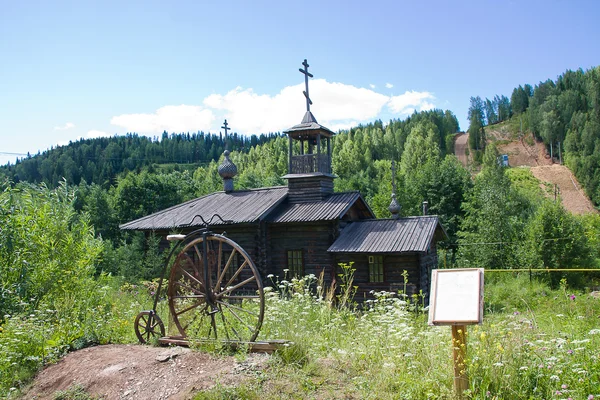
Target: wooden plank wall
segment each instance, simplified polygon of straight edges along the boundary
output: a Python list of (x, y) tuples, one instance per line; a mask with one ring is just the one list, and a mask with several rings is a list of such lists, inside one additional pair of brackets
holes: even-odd
[(297, 178), (288, 178), (288, 200), (290, 203), (309, 202), (314, 202), (322, 200), (334, 191), (333, 178), (326, 176), (321, 176), (317, 175), (317, 176)]
[[(357, 300), (364, 298), (372, 298), (371, 291), (388, 291), (396, 293), (404, 290), (404, 278), (402, 274), (405, 269), (408, 273), (408, 282), (406, 286), (406, 294), (410, 296), (419, 292), (420, 286), (420, 256), (416, 253), (403, 255), (401, 254), (383, 254), (384, 272), (384, 282), (378, 283), (369, 283), (368, 256), (377, 254), (358, 254), (346, 253), (344, 254), (337, 254), (335, 259), (336, 265), (341, 262), (346, 263), (354, 262), (353, 267), (355, 269), (354, 278), (354, 284), (358, 285)], [(338, 265), (336, 269), (336, 274), (342, 273), (341, 269)]]
[(434, 238), (430, 247), (430, 251), (422, 255), (420, 261), (421, 268), (420, 281), (420, 285), (425, 295), (425, 305), (429, 305), (429, 293), (431, 285), (431, 279), (432, 269), (437, 268), (438, 263), (437, 252), (437, 246)]
[(325, 221), (314, 223), (270, 224), (267, 228), (267, 238), (269, 258), (268, 262), (270, 273), (283, 279), (284, 271), (287, 267), (287, 250), (303, 250), (304, 268), (305, 275), (314, 274), (317, 278), (324, 269), (326, 284), (330, 283), (333, 276), (333, 257), (327, 251), (334, 239), (337, 225), (336, 221)]

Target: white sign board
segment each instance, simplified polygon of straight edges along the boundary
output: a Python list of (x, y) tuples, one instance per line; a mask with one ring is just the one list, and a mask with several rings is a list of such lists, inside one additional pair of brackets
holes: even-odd
[(483, 283), (484, 269), (480, 268), (478, 269), (459, 269), (433, 270), (430, 295), (429, 322), (430, 325), (456, 325), (481, 324), (483, 320)]

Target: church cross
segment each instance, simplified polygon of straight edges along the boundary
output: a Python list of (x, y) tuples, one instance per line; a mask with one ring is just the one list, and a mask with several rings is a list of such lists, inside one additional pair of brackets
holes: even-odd
[(310, 99), (309, 94), (308, 79), (309, 77), (313, 78), (313, 75), (308, 72), (308, 70), (309, 64), (308, 64), (306, 59), (303, 60), (305, 61), (301, 64), (304, 66), (304, 69), (299, 69), (299, 71), (305, 75), (305, 91), (303, 91), (303, 93), (306, 98), (307, 113), (309, 110), (310, 112), (310, 105), (312, 105), (312, 101)]
[(228, 127), (228, 124), (226, 118), (224, 121), (224, 125), (220, 128), (223, 128), (225, 132), (225, 138), (227, 138), (227, 131), (232, 129)]

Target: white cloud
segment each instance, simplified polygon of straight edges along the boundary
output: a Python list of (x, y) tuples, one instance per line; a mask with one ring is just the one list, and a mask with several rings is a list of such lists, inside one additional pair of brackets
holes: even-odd
[(55, 126), (54, 129), (56, 131), (61, 131), (71, 129), (75, 127), (74, 123), (68, 122), (63, 126)]
[(377, 87), (373, 84), (369, 84), (369, 85), (371, 89), (375, 89)]
[(386, 82), (385, 87), (389, 89), (393, 88), (394, 85), (390, 83), (387, 83)]
[(431, 93), (427, 92), (406, 91), (404, 94), (396, 96), (392, 96), (389, 101), (388, 106), (394, 113), (403, 115), (412, 113), (416, 109), (420, 111), (425, 111), (436, 107), (431, 103), (435, 98)]
[[(306, 102), (302, 94), (305, 85), (300, 84), (286, 87), (273, 95), (256, 93), (252, 88), (237, 87), (224, 94), (212, 94), (203, 99), (202, 105), (172, 105), (161, 107), (153, 113), (125, 114), (113, 117), (111, 123), (128, 131), (143, 134), (158, 134), (164, 131), (171, 133), (188, 132), (200, 130), (213, 132), (219, 131), (223, 117), (227, 119), (233, 131), (242, 134), (255, 134), (282, 131), (300, 122), (305, 112)], [(434, 96), (428, 92), (408, 92), (398, 96), (388, 96), (371, 89), (335, 82), (329, 82), (323, 79), (313, 79), (310, 86), (310, 95), (314, 102), (311, 108), (319, 123), (334, 131), (351, 127), (380, 118), (384, 107), (394, 114), (404, 115), (416, 110), (425, 110), (433, 108)]]
[[(232, 124), (234, 131), (245, 133), (255, 133), (280, 131), (290, 127), (300, 122), (305, 111), (305, 100), (301, 94), (305, 86), (301, 84), (284, 88), (274, 96), (256, 94), (253, 89), (245, 89), (238, 87), (224, 95), (214, 94), (208, 97), (203, 101), (205, 106), (213, 109), (225, 111), (225, 116)], [(337, 127), (348, 127), (360, 121), (376, 118), (385, 104), (389, 101), (389, 97), (378, 93), (372, 90), (334, 82), (328, 82), (323, 79), (311, 80), (310, 95), (314, 102), (311, 110), (319, 122), (333, 130)]]
[(95, 138), (104, 137), (108, 137), (113, 136), (108, 133), (103, 131), (95, 130), (91, 130), (87, 132), (86, 138), (90, 139)]
[(111, 118), (111, 124), (122, 127), (128, 132), (134, 132), (144, 134), (155, 134), (162, 133), (163, 131), (180, 133), (181, 132), (189, 132), (209, 129), (214, 121), (215, 117), (212, 111), (199, 106), (187, 105), (182, 104), (177, 106), (173, 105), (163, 106), (151, 114), (124, 114)]

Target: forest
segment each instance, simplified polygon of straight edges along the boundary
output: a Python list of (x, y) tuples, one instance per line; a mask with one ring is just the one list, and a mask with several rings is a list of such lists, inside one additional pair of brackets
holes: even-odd
[[(524, 342), (534, 343), (538, 332), (559, 337), (566, 327), (578, 328), (567, 340), (580, 340), (582, 350), (598, 341), (590, 323), (599, 315), (594, 300), (574, 299), (598, 285), (599, 274), (562, 270), (600, 268), (600, 214), (572, 215), (546, 191), (526, 168), (502, 168), (494, 142), (486, 140), (485, 128), (503, 120), (532, 133), (556, 151), (560, 145), (562, 155), (597, 206), (600, 200), (600, 68), (584, 71), (567, 71), (556, 80), (516, 87), (510, 99), (502, 94), (490, 100), (472, 96), (468, 127), (475, 163), (465, 168), (453, 154), (454, 137), (460, 128), (454, 113), (438, 109), (415, 113), (403, 120), (377, 121), (338, 132), (333, 139), (333, 167), (336, 191), (359, 190), (379, 218), (387, 218), (392, 191), (392, 161), (396, 162), (395, 178), (402, 217), (421, 214), (421, 203), (428, 200), (430, 213), (438, 215), (450, 238), (438, 251), (440, 267), (481, 267), (487, 270), (548, 269), (562, 272), (528, 275), (528, 280), (496, 280), (485, 306), (495, 324), (483, 326), (476, 343), (484, 350), (489, 344), (503, 349), (494, 355), (478, 351), (471, 361), (479, 376), (471, 390), (483, 399), (491, 392), (514, 398), (529, 398), (553, 396), (555, 380), (548, 370), (535, 375), (527, 351), (511, 343), (513, 332)], [(0, 395), (7, 395), (24, 386), (40, 366), (74, 350), (94, 344), (135, 342), (131, 320), (139, 310), (147, 309), (164, 259), (155, 237), (118, 230), (119, 224), (223, 188), (217, 169), (226, 145), (239, 172), (234, 181), (236, 190), (286, 184), (288, 138), (276, 133), (250, 137), (165, 132), (160, 139), (131, 134), (109, 138), (81, 140), (0, 168), (0, 378)], [(439, 341), (436, 331), (428, 331), (415, 309), (419, 304), (383, 297), (370, 315), (339, 309), (308, 291), (313, 276), (274, 288), (302, 294), (269, 298), (273, 318), (265, 326), (265, 334), (292, 337), (299, 345), (281, 355), (278, 376), (288, 372), (301, 381), (324, 372), (313, 364), (313, 375), (303, 369), (311, 357), (331, 357), (323, 351), (339, 345), (333, 361), (340, 371), (349, 368), (358, 398), (373, 389), (368, 382), (358, 385), (361, 370), (386, 370), (390, 357), (369, 346), (367, 333), (378, 347), (383, 342), (409, 353), (402, 336), (423, 331), (422, 353)], [(417, 380), (416, 375), (443, 374), (445, 350), (438, 349), (434, 356), (401, 371), (391, 371), (373, 379), (383, 397), (402, 388), (408, 398), (434, 398), (426, 393), (447, 393), (451, 385), (435, 379)], [(564, 362), (565, 368), (582, 368), (586, 374), (573, 373), (563, 385), (576, 388), (580, 398), (599, 392), (597, 360), (586, 356), (568, 358), (564, 348), (551, 341), (531, 351), (544, 352), (542, 363)], [(524, 310), (521, 300), (531, 302), (524, 308), (549, 304), (534, 322), (518, 323), (513, 318)], [(491, 371), (497, 363), (510, 365), (512, 379)], [(398, 387), (395, 375), (413, 381), (413, 389)], [(312, 328), (303, 335), (294, 325), (299, 319)], [(567, 317), (558, 321), (551, 318), (557, 309)], [(513, 363), (501, 357), (503, 351), (511, 352)], [(362, 337), (361, 346), (347, 338)], [(401, 319), (401, 329), (389, 323)]]
[(562, 155), (564, 161), (584, 186), (588, 195), (597, 207), (600, 203), (600, 66), (587, 70), (566, 71), (555, 80), (548, 79), (535, 85), (527, 84), (514, 88), (509, 101), (505, 95), (495, 96), (493, 100), (482, 100), (479, 96), (471, 97), (468, 117), (470, 124), (468, 131), (470, 148), (480, 153), (485, 144), (485, 126), (512, 119), (515, 132), (531, 132), (546, 145), (550, 154), (557, 159)]

